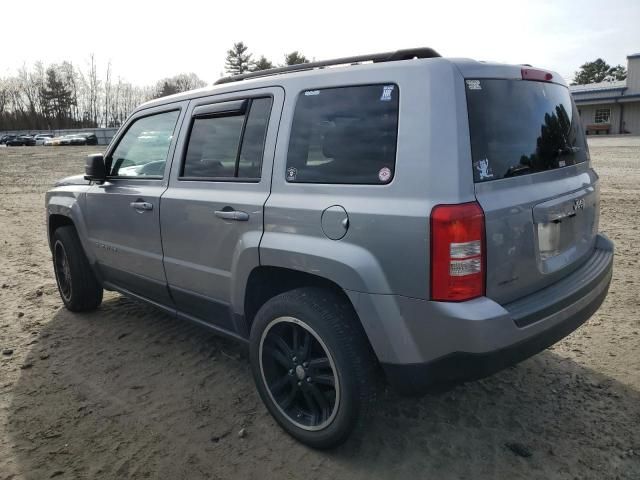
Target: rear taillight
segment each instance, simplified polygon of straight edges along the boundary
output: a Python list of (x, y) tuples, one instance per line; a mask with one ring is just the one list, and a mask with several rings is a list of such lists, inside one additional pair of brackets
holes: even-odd
[(433, 208), (430, 221), (431, 245), (431, 299), (437, 301), (464, 301), (484, 295), (485, 285), (485, 240), (484, 213), (477, 201), (463, 204), (447, 205), (439, 205)]

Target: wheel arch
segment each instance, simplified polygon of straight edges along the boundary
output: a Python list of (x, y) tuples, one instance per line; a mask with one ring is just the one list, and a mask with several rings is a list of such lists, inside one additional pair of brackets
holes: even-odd
[(56, 230), (61, 227), (66, 226), (71, 226), (76, 228), (74, 223), (72, 219), (68, 216), (55, 213), (57, 214), (50, 214), (48, 217), (48, 233), (49, 245), (52, 250), (53, 246), (53, 237)]
[(247, 280), (244, 298), (244, 314), (249, 331), (256, 314), (262, 305), (272, 298), (282, 293), (302, 287), (316, 287), (326, 289), (334, 293), (349, 303), (355, 312), (353, 305), (345, 291), (336, 283), (324, 277), (289, 268), (272, 266), (257, 266), (251, 272)]
[(73, 226), (77, 233), (86, 256), (92, 266), (95, 264), (95, 255), (93, 250), (89, 244), (88, 229), (83, 215), (81, 210), (85, 192), (73, 190), (74, 186), (69, 186), (47, 192), (46, 197), (46, 206), (47, 236), (50, 248), (52, 247), (52, 240), (55, 230), (63, 226)]

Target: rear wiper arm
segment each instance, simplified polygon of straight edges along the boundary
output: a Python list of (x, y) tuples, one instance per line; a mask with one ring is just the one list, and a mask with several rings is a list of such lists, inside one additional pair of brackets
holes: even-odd
[(515, 176), (523, 174), (531, 170), (531, 166), (519, 164), (511, 167), (508, 169), (503, 178), (506, 178)]
[(558, 156), (570, 154), (574, 154), (580, 151), (581, 149), (580, 147), (567, 145), (567, 146), (558, 149)]

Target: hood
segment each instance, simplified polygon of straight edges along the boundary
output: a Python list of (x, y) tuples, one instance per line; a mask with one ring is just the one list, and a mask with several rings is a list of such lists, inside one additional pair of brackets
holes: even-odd
[(89, 180), (85, 180), (84, 175), (80, 174), (81, 175), (75, 175), (66, 177), (59, 180), (54, 183), (56, 187), (62, 186), (77, 185), (88, 185), (90, 184)]

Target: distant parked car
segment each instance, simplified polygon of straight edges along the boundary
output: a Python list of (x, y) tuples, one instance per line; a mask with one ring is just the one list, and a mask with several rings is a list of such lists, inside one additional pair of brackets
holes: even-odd
[(67, 135), (59, 137), (60, 139), (59, 145), (67, 146), (72, 144), (72, 138), (75, 136), (73, 135)]
[(7, 141), (11, 140), (17, 137), (17, 135), (15, 134), (7, 134), (0, 137), (0, 144), (2, 145), (6, 145)]
[(79, 145), (98, 145), (98, 139), (95, 133), (78, 133), (55, 137), (49, 134), (43, 134), (49, 136), (41, 141), (44, 146), (55, 146), (62, 145), (66, 146)]
[(35, 146), (35, 140), (33, 136), (27, 135), (20, 135), (6, 141), (6, 146)]
[(57, 146), (61, 145), (62, 137), (60, 136), (56, 137), (54, 137), (49, 139), (45, 139), (44, 144), (44, 146)]
[(93, 133), (83, 133), (82, 136), (85, 137), (85, 144), (88, 145), (98, 145), (98, 140), (97, 136)]
[(76, 135), (72, 135), (71, 137), (70, 144), (73, 145), (86, 145), (86, 138), (84, 135), (78, 134)]
[(35, 145), (44, 145), (45, 141), (46, 140), (54, 137), (54, 135), (52, 134), (38, 134), (34, 136), (35, 141)]
[(61, 138), (61, 145), (97, 145), (98, 143), (96, 135), (91, 133), (82, 133), (80, 134), (73, 134), (65, 136)]

